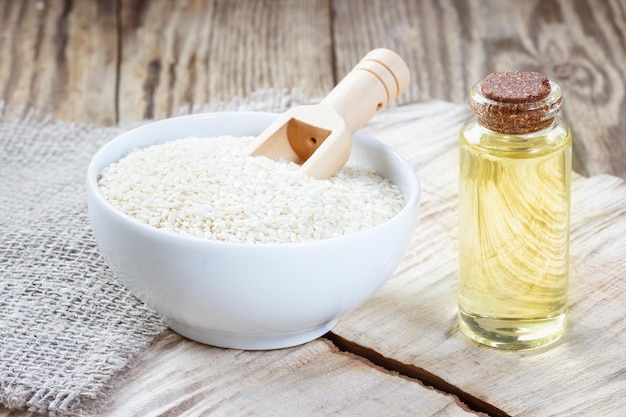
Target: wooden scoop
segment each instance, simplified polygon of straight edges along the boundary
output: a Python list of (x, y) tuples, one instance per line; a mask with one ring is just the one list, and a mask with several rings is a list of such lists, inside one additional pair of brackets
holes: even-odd
[(409, 68), (399, 55), (387, 49), (376, 49), (369, 52), (355, 67), (319, 104), (299, 106), (289, 110), (283, 114), (255, 139), (247, 150), (248, 155), (262, 155), (273, 159), (284, 158), (300, 165), (303, 172), (317, 179), (323, 179), (333, 176), (343, 167), (350, 155), (352, 134), (364, 125), (379, 111), (407, 89), (410, 79)]

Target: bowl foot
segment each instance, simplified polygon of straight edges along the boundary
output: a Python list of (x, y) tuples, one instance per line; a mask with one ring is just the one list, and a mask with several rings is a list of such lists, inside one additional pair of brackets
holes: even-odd
[(217, 347), (250, 350), (265, 350), (285, 348), (303, 344), (315, 339), (331, 330), (336, 324), (338, 320), (334, 320), (319, 326), (303, 330), (278, 333), (254, 334), (240, 334), (220, 332), (215, 332), (191, 326), (166, 318), (163, 318), (170, 329), (183, 336), (201, 343)]

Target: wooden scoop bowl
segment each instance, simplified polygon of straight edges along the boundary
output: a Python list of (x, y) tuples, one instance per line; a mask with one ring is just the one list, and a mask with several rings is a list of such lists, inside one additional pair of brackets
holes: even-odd
[(352, 138), (352, 134), (364, 125), (377, 113), (406, 90), (410, 80), (409, 68), (399, 55), (387, 49), (376, 49), (369, 52), (341, 82), (318, 104), (294, 107), (280, 116), (253, 141), (247, 150), (248, 155), (262, 155), (273, 159), (284, 158), (300, 165), (303, 172), (317, 179), (324, 179), (333, 176), (344, 166), (350, 155)]

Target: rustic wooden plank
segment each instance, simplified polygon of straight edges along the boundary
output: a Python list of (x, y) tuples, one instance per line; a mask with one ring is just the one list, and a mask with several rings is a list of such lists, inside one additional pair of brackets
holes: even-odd
[(212, 348), (183, 338), (171, 332), (166, 332), (144, 356), (140, 363), (125, 376), (126, 380), (111, 401), (105, 406), (99, 415), (108, 416), (206, 415), (318, 415), (375, 416), (386, 415), (455, 416), (476, 415), (463, 409), (454, 397), (426, 388), (417, 382), (388, 373), (356, 358), (338, 352), (327, 342), (315, 341), (299, 347), (270, 351), (246, 351)]
[[(123, 122), (177, 115), (179, 108), (242, 97), (267, 88), (297, 89), (310, 98), (322, 97), (370, 48), (384, 46), (397, 50), (410, 62), (415, 81), (398, 104), (430, 99), (442, 99), (460, 103), (466, 101), (468, 88), (491, 70), (511, 68), (540, 70), (561, 83), (565, 91), (564, 115), (571, 122), (576, 140), (574, 168), (584, 176), (605, 173), (626, 177), (626, 144), (621, 138), (626, 122), (620, 115), (626, 111), (626, 85), (622, 74), (626, 73), (626, 15), (623, 2), (616, 0), (598, 3), (590, 0), (507, 2), (496, 1), (440, 2), (429, 0), (362, 1), (322, 0), (299, 2), (295, 0), (218, 2), (196, 1), (183, 2), (151, 1), (50, 2), (1, 0), (2, 18), (0, 52), (8, 58), (0, 68), (0, 97), (11, 111), (21, 115), (25, 106), (69, 120), (111, 124), (116, 121), (117, 109)], [(122, 60), (117, 78), (118, 53)]]
[(591, 0), (571, 0), (510, 2), (473, 0), (448, 2), (403, 0), (385, 1), (355, 0), (336, 0), (332, 3), (337, 77), (345, 75), (363, 53), (374, 47), (387, 47), (395, 50), (406, 59), (412, 71), (414, 81), (399, 103), (410, 103), (422, 100), (437, 99), (464, 104), (470, 87), (492, 71), (510, 69), (541, 71), (559, 83), (564, 91), (564, 117), (570, 122), (575, 139), (574, 169), (583, 175), (611, 174), (626, 178), (626, 142), (622, 139), (626, 127), (626, 118), (619, 116), (626, 112), (626, 7), (623, 1), (595, 2)]
[(58, 118), (67, 120), (103, 124), (115, 123), (115, 98), (117, 46), (115, 2), (104, 1), (96, 2), (47, 2), (32, 0), (17, 2), (9, 0), (2, 0), (0, 4), (0, 54), (3, 58), (0, 67), (0, 97), (9, 113), (19, 117), (32, 108), (44, 114), (51, 113)]
[(494, 405), (511, 415), (551, 416), (556, 415), (621, 415), (626, 406), (624, 387), (626, 340), (625, 308), (626, 304), (626, 263), (623, 257), (626, 250), (626, 185), (623, 180), (612, 176), (574, 177), (572, 197), (570, 322), (565, 336), (552, 347), (522, 352), (506, 352), (480, 346), (461, 336), (456, 323), (457, 239), (456, 209), (458, 165), (457, 134), (461, 121), (468, 112), (464, 107), (440, 102), (406, 106), (375, 120), (365, 130), (391, 144), (416, 167), (423, 187), (420, 224), (405, 258), (393, 278), (368, 302), (339, 323), (333, 332), (356, 345), (364, 346), (385, 357), (429, 372), (475, 397)]
[[(167, 331), (145, 352), (137, 365), (117, 381), (117, 389), (110, 401), (97, 412), (97, 416), (150, 416), (173, 415), (181, 416), (214, 415), (240, 415), (263, 416), (271, 415), (370, 416), (390, 415), (399, 416), (465, 416), (476, 415), (455, 397), (423, 386), (418, 382), (381, 369), (362, 359), (337, 351), (329, 342), (318, 340), (299, 347), (270, 351), (246, 351), (215, 348), (199, 344)], [(0, 406), (0, 417), (35, 417), (41, 415), (26, 411), (6, 409)]]
[(334, 86), (328, 0), (320, 0), (301, 2), (297, 0), (263, 1), (221, 0), (214, 2), (199, 1), (173, 2), (160, 0), (147, 2), (131, 1), (121, 3), (121, 24), (122, 28), (119, 109), (121, 122), (153, 118), (157, 119), (179, 114), (181, 108), (219, 101), (229, 101), (236, 97), (245, 97), (257, 91), (267, 89), (294, 89), (311, 98), (322, 97)]

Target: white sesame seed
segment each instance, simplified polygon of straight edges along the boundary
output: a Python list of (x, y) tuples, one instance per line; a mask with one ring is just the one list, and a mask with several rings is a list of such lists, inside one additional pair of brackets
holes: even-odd
[(279, 243), (315, 240), (340, 236), (371, 228), (391, 218), (403, 208), (405, 203), (398, 188), (371, 170), (350, 162), (333, 177), (325, 180), (316, 180), (300, 172), (299, 166), (294, 163), (244, 155), (244, 150), (253, 138), (235, 138), (228, 135), (209, 138), (187, 138), (135, 150), (102, 170), (99, 180), (99, 185), (108, 201), (120, 210), (146, 224), (178, 233), (213, 240), (246, 243)]

